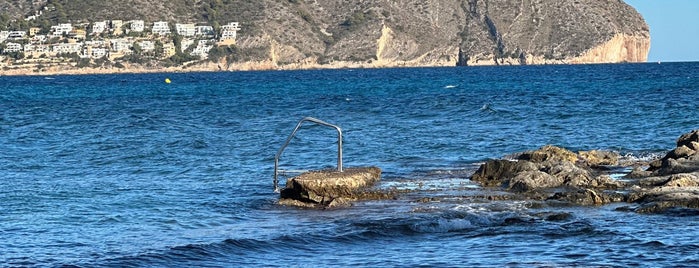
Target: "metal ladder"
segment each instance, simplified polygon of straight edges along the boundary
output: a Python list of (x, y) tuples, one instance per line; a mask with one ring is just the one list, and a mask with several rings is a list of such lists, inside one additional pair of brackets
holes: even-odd
[(312, 117), (306, 117), (300, 120), (284, 144), (279, 150), (275, 156), (274, 173), (274, 191), (279, 193), (278, 180), (278, 176), (279, 172), (278, 167), (279, 158), (280, 158), (284, 150), (288, 145), (304, 122), (311, 122), (320, 125), (331, 127), (337, 130), (338, 134), (338, 149), (337, 172), (343, 172), (342, 151), (342, 131), (340, 127), (323, 121)]

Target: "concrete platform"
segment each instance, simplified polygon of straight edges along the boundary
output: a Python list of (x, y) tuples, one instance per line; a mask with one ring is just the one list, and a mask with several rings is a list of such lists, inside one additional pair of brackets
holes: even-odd
[(367, 190), (374, 185), (380, 180), (381, 173), (381, 169), (377, 167), (356, 167), (354, 168), (346, 168), (342, 173), (335, 170), (324, 170), (307, 172), (287, 180), (286, 188), (281, 191), (281, 195), (280, 204), (308, 207), (315, 207), (319, 206), (326, 207), (331, 206), (344, 205), (351, 201), (368, 197), (373, 195), (367, 194)]

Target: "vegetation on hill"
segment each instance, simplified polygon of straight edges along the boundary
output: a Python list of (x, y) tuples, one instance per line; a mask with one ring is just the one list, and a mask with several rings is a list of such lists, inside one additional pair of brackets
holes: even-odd
[[(227, 22), (238, 21), (241, 27), (236, 48), (220, 47), (215, 49), (213, 59), (225, 59), (229, 61), (271, 61), (275, 66), (309, 62), (323, 64), (338, 62), (411, 64), (420, 65), (457, 64), (528, 64), (531, 59), (539, 59), (538, 63), (565, 63), (620, 36), (623, 40), (618, 45), (623, 46), (607, 54), (629, 53), (634, 55), (621, 55), (613, 60), (642, 60), (648, 51), (649, 29), (640, 14), (622, 1), (596, 0), (532, 0), (523, 2), (518, 0), (411, 0), (389, 1), (339, 0), (175, 0), (167, 1), (135, 0), (93, 1), (89, 0), (0, 0), (0, 7), (9, 12), (0, 15), (0, 30), (31, 26), (40, 27), (45, 31), (52, 25), (63, 22), (77, 24), (105, 20), (145, 20), (148, 27), (155, 21), (206, 24), (218, 29)], [(25, 17), (33, 15), (38, 11), (43, 12), (37, 19), (25, 21)], [(591, 62), (603, 62), (609, 59), (592, 57)]]

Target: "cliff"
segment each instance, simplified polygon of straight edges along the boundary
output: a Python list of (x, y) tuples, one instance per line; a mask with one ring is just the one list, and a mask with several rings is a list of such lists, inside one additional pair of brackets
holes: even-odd
[(646, 61), (650, 45), (650, 36), (648, 26), (637, 12), (622, 1), (596, 0), (581, 1), (573, 0), (515, 0), (421, 1), (408, 0), (398, 1), (326, 0), (322, 1), (299, 1), (295, 3), (269, 3), (268, 10), (276, 10), (288, 14), (303, 14), (298, 18), (286, 21), (275, 20), (272, 13), (265, 16), (254, 25), (266, 25), (260, 30), (266, 34), (243, 34), (240, 45), (244, 48), (266, 50), (275, 55), (269, 57), (274, 65), (283, 66), (290, 64), (355, 64), (363, 66), (431, 66), (519, 64), (581, 63), (638, 62)]
[[(356, 67), (429, 66), (524, 64), (588, 63), (640, 62), (646, 61), (650, 46), (649, 28), (639, 13), (621, 0), (337, 0), (257, 0), (253, 1), (219, 0), (198, 1), (184, 0), (170, 1), (169, 6), (153, 0), (107, 1), (89, 5), (79, 5), (79, 1), (53, 0), (47, 2), (60, 4), (62, 15), (55, 14), (56, 10), (47, 12), (42, 17), (56, 20), (67, 15), (73, 21), (94, 21), (102, 19), (143, 19), (147, 21), (164, 20), (183, 22), (211, 22), (223, 24), (233, 20), (242, 23), (237, 43), (240, 53), (228, 60), (213, 64), (218, 69), (278, 69)], [(0, 6), (7, 6), (8, 0), (0, 0)], [(207, 68), (213, 65), (205, 62), (199, 68)], [(39, 1), (32, 1), (36, 6)]]

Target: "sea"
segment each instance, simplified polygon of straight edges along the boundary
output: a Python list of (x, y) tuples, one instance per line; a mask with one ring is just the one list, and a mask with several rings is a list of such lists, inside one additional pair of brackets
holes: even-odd
[[(93, 75), (0, 76), (0, 267), (634, 267), (699, 267), (699, 213), (639, 214), (628, 208), (633, 204), (617, 203), (600, 206), (575, 206), (518, 200), (500, 201), (476, 197), (488, 191), (468, 179), (483, 162), (550, 144), (573, 150), (608, 150), (638, 161), (656, 159), (674, 148), (678, 136), (699, 127), (699, 63), (669, 63), (313, 70)], [(306, 209), (279, 205), (273, 182), (275, 157), (297, 124), (309, 116), (341, 127), (344, 167), (379, 166), (383, 171), (379, 189), (400, 190), (395, 199), (358, 201), (348, 208)], [(338, 135), (336, 129), (305, 122), (279, 157), (280, 185), (299, 171), (337, 168)]]

